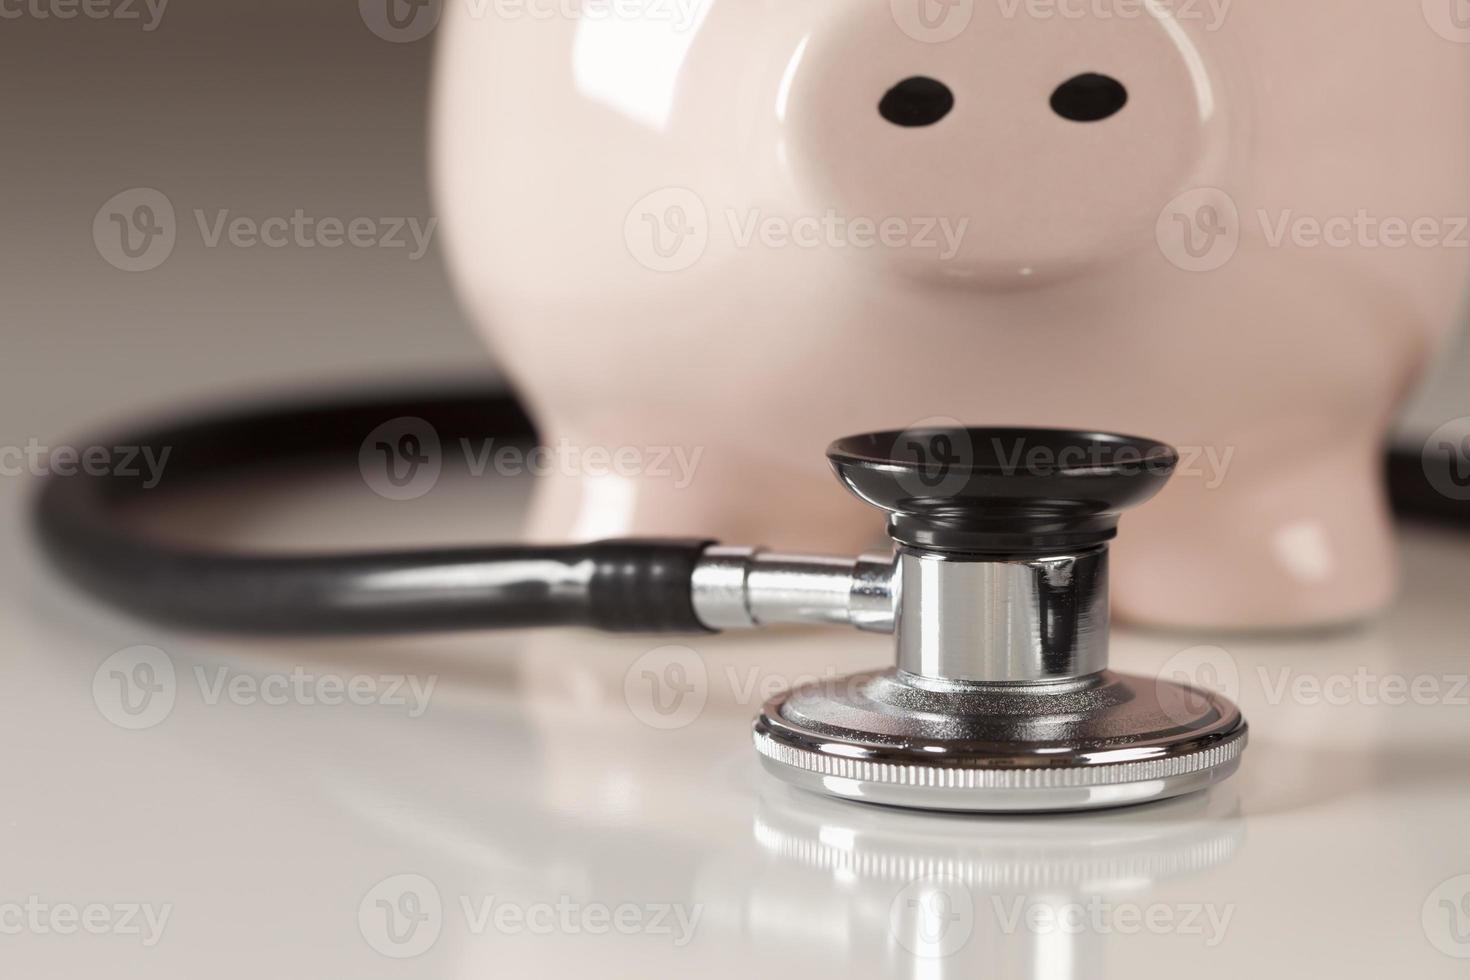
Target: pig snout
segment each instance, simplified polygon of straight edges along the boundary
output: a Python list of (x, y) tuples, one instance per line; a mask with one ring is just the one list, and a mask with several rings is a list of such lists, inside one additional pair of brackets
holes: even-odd
[[(863, 220), (894, 233), (926, 227), (950, 233), (873, 252), (919, 276), (981, 281), (991, 285), (1039, 281), (1106, 263), (1142, 244), (1151, 245), (1159, 210), (1184, 186), (1200, 184), (1222, 112), (1206, 59), (1182, 24), (1141, 4), (1136, 18), (1032, 17), (1023, 2), (947, 6), (920, 2), (912, 28), (897, 31), (888, 4), (844, 5), (828, 28), (814, 32), (794, 66), (788, 121), (798, 174), (810, 195), (850, 221)], [(939, 44), (927, 34), (961, 10), (970, 17), (962, 33)]]

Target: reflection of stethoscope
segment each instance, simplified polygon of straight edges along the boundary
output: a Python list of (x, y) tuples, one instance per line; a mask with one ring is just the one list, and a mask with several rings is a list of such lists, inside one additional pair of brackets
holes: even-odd
[[(1123, 676), (1108, 670), (1107, 550), (1122, 510), (1147, 501), (1165, 484), (1178, 458), (1171, 448), (1145, 439), (1063, 430), (953, 428), (880, 433), (837, 440), (827, 454), (840, 480), (860, 498), (886, 511), (895, 554), (842, 558), (782, 554), (699, 541), (626, 540), (551, 547), (519, 546), (318, 555), (227, 554), (162, 544), (132, 529), (128, 513), (152, 488), (141, 476), (52, 475), (40, 495), (37, 519), (42, 544), (61, 569), (92, 592), (136, 613), (189, 626), (250, 633), (354, 633), (576, 625), (618, 632), (702, 634), (780, 624), (843, 624), (896, 635), (896, 668), (797, 687), (769, 701), (755, 725), (755, 744), (769, 770), (798, 786), (859, 801), (942, 810), (1011, 811), (1090, 809), (1168, 798), (1202, 788), (1234, 772), (1247, 740), (1239, 709), (1219, 695), (1180, 683)], [(388, 418), (419, 417), (444, 436), (531, 436), (529, 421), (510, 397), (433, 397), (274, 411), (185, 423), (110, 443), (169, 450), (166, 492), (254, 467), (355, 459), (364, 437)], [(1391, 472), (1401, 496), (1445, 513), (1443, 499), (1415, 484), (1401, 460)], [(391, 445), (384, 450), (409, 468), (389, 473), (410, 481), (423, 447)]]
[[(755, 840), (770, 862), (746, 872), (736, 865), (706, 876), (711, 890), (749, 879), (748, 919), (771, 946), (785, 942), (814, 955), (883, 962), (885, 976), (972, 976), (981, 967), (1004, 963), (1006, 976), (1044, 978), (1094, 975), (1109, 958), (1109, 937), (1135, 929), (1124, 924), (1133, 910), (1146, 910), (1155, 887), (1228, 865), (1245, 847), (1246, 826), (1231, 792), (1204, 794), (1167, 803), (1148, 819), (1132, 814), (1098, 815), (1080, 822), (1059, 816), (1036, 821), (985, 819), (952, 821), (926, 814), (879, 813), (826, 801), (798, 800), (773, 790), (759, 797), (754, 824)], [(1221, 917), (1192, 916), (1188, 926), (1177, 920), (1183, 940), (1204, 944), (1211, 929), (1218, 938)], [(839, 905), (823, 900), (838, 888), (847, 900)]]

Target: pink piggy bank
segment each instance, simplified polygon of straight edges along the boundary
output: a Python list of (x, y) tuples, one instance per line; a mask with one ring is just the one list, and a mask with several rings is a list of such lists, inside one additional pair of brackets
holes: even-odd
[(434, 134), (435, 178), (455, 275), (466, 301), (557, 452), (533, 512), (534, 538), (705, 534), (731, 543), (850, 553), (883, 539), (876, 515), (837, 487), (822, 456), (833, 437), (935, 421), (1113, 430), (1164, 440), (1182, 449), (1181, 471), (1158, 499), (1126, 517), (1114, 556), (1114, 610), (1133, 621), (1211, 627), (1276, 627), (1358, 619), (1392, 597), (1395, 548), (1380, 478), (1382, 445), (1398, 405), (1455, 319), (1470, 261), (1470, 20), (1462, 0), (1341, 4), (1339, 0), (586, 0), (448, 5), (440, 31)]

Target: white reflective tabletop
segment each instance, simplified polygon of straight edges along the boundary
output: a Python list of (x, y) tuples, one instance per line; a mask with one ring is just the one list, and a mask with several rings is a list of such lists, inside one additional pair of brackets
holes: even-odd
[[(1033, 978), (1226, 976), (1464, 977), (1470, 966), (1470, 602), (1470, 538), (1433, 530), (1405, 531), (1406, 592), (1390, 615), (1363, 628), (1296, 638), (1114, 632), (1113, 667), (1141, 674), (1189, 677), (1237, 697), (1253, 729), (1240, 773), (1206, 794), (1117, 812), (1023, 818), (940, 816), (833, 801), (791, 789), (763, 773), (749, 744), (749, 722), (765, 698), (791, 681), (888, 663), (890, 639), (836, 631), (659, 642), (559, 632), (359, 640), (243, 641), (166, 631), (95, 606), (54, 577), (29, 546), (23, 509), (32, 484), (1, 480), (0, 538), (9, 557), (0, 586), (0, 733), (8, 750), (0, 875), (0, 958), (11, 976), (148, 978), (828, 975)], [(352, 544), (368, 526), (379, 544), (462, 534), (449, 515), (484, 510), (477, 537), (511, 532), (524, 488), (451, 488), (431, 518), (322, 483), (275, 493), (270, 517), (220, 526), (207, 505), (173, 517), (253, 542)]]

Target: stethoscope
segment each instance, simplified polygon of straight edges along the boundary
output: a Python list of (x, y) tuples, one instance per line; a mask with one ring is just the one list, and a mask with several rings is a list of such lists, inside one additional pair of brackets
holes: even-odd
[[(619, 540), (560, 546), (509, 546), (327, 555), (257, 555), (204, 551), (160, 542), (132, 528), (127, 511), (156, 490), (139, 475), (73, 473), (46, 478), (35, 515), (42, 547), (66, 575), (102, 599), (146, 617), (194, 628), (258, 634), (345, 634), (576, 625), (614, 632), (700, 634), (791, 624), (843, 625), (895, 636), (896, 665), (886, 670), (800, 684), (768, 701), (754, 724), (754, 745), (767, 771), (803, 789), (861, 802), (943, 811), (1022, 812), (1095, 809), (1162, 800), (1203, 789), (1235, 772), (1247, 741), (1247, 725), (1236, 705), (1214, 692), (1179, 682), (1121, 674), (1108, 670), (1108, 549), (1124, 510), (1143, 504), (1164, 486), (1179, 458), (1173, 448), (1152, 440), (1098, 432), (1010, 428), (923, 428), (838, 438), (827, 457), (843, 486), (886, 514), (892, 553), (844, 557), (787, 554), (702, 540)], [(418, 397), (260, 411), (173, 424), (102, 444), (168, 448), (167, 492), (257, 468), (355, 460), (362, 438), (390, 418), (421, 417), (443, 436), (531, 437), (531, 425), (513, 397), (468, 395)], [(1407, 510), (1464, 519), (1423, 481), (1420, 459), (1395, 457), (1389, 473), (1397, 500)]]

